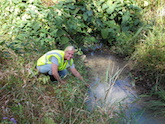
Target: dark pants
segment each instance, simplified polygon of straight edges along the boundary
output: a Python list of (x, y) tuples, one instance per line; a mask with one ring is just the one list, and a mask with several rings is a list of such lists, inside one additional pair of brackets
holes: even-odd
[[(65, 69), (66, 70), (58, 71), (59, 75), (61, 78), (65, 78), (67, 75), (68, 71)], [(58, 81), (52, 76), (54, 75), (48, 75), (50, 76), (50, 80), (53, 81)]]

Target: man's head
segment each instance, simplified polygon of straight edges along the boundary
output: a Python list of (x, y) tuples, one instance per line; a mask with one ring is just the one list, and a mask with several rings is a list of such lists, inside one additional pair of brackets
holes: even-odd
[(69, 59), (73, 58), (74, 52), (75, 52), (75, 48), (73, 46), (69, 46), (65, 48), (64, 53), (65, 51), (64, 59), (67, 60), (71, 60)]

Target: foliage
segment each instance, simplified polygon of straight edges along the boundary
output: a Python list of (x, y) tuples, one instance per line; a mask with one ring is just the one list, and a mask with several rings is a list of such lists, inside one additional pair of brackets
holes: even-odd
[(139, 60), (139, 64), (138, 67), (142, 67), (146, 68), (146, 71), (148, 71), (152, 70), (153, 74), (155, 72), (159, 72), (163, 74), (165, 69), (164, 66), (165, 68), (164, 60), (165, 62), (165, 51), (164, 47), (165, 43), (164, 39), (165, 33), (162, 29), (156, 27), (155, 26), (153, 31), (148, 33), (148, 37), (146, 39), (145, 43), (140, 43), (138, 47), (137, 45), (137, 53), (136, 53)]
[[(164, 27), (165, 25), (165, 14), (164, 7), (165, 5), (163, 0), (159, 0), (153, 1), (154, 0), (148, 1), (140, 1), (136, 0), (140, 6), (144, 9), (143, 20), (145, 20), (146, 24), (145, 24), (148, 28), (144, 29), (139, 35), (138, 39), (140, 42), (136, 45), (136, 49), (135, 51), (132, 55), (132, 59), (134, 62), (134, 74), (138, 77), (136, 80), (136, 84), (141, 86), (147, 89), (147, 93), (152, 94), (152, 96), (157, 97), (158, 99), (150, 101), (146, 104), (150, 105), (146, 108), (152, 109), (155, 113), (156, 114), (160, 113), (159, 114), (163, 115), (165, 110), (163, 109), (164, 107), (164, 97), (163, 97), (165, 94), (164, 90), (165, 82), (164, 84), (165, 76), (165, 63), (164, 65), (165, 59), (165, 39), (164, 41), (165, 33)], [(161, 112), (159, 111), (160, 109), (161, 107)]]
[[(98, 1), (92, 0), (87, 0), (86, 4), (82, 1), (77, 2), (73, 0), (60, 1), (53, 5), (49, 6), (43, 6), (40, 0), (31, 0), (22, 2), (22, 0), (13, 0), (9, 1), (1, 2), (1, 28), (1, 38), (2, 36), (6, 43), (2, 42), (4, 46), (13, 50), (18, 53), (23, 53), (26, 51), (43, 51), (47, 48), (65, 47), (69, 44), (72, 44), (80, 48), (89, 47), (98, 42), (98, 40), (102, 40), (110, 45), (116, 44), (118, 47), (127, 46), (127, 44), (135, 44), (130, 41), (131, 38), (141, 25), (140, 18), (140, 8), (135, 5), (133, 1), (107, 0)], [(127, 48), (123, 47), (123, 50), (118, 50), (119, 53), (124, 54), (129, 54), (135, 49), (131, 48), (130, 52), (126, 51)], [(38, 48), (33, 46), (43, 46)]]
[[(49, 79), (44, 82), (43, 83), (43, 79), (47, 76), (41, 75), (37, 76), (37, 72), (34, 65), (35, 57), (42, 54), (35, 53), (35, 54), (28, 55), (28, 54), (23, 57), (16, 54), (10, 57), (11, 61), (6, 61), (8, 68), (5, 69), (5, 74), (3, 73), (4, 78), (1, 80), (1, 84), (0, 95), (1, 95), (0, 102), (2, 109), (0, 109), (0, 116), (2, 124), (9, 123), (15, 123), (12, 121), (16, 121), (16, 123), (53, 123), (99, 123), (97, 122), (104, 123), (116, 123), (120, 121), (119, 117), (115, 117), (118, 118), (114, 120), (109, 117), (109, 113), (98, 111), (97, 110), (92, 113), (87, 110), (85, 103), (87, 99), (87, 89), (84, 83), (78, 80), (70, 75), (67, 78), (67, 85), (61, 85), (58, 83), (51, 83)], [(87, 82), (87, 69), (82, 62), (77, 60), (76, 64), (78, 69), (82, 74), (84, 78)]]
[[(63, 86), (56, 84), (51, 84), (48, 78), (43, 75), (37, 77), (37, 72), (35, 69), (35, 63), (38, 57), (50, 49), (63, 48), (70, 43), (75, 46), (80, 50), (90, 47), (99, 42), (102, 42), (110, 47), (113, 46), (113, 51), (124, 56), (131, 55), (135, 49), (135, 51), (132, 57), (135, 62), (135, 68), (138, 72), (142, 72), (143, 79), (149, 79), (149, 84), (154, 84), (154, 91), (157, 90), (156, 94), (162, 101), (157, 103), (161, 107), (164, 101), (164, 90), (157, 88), (163, 85), (164, 77), (164, 27), (164, 16), (154, 16), (158, 13), (153, 14), (153, 10), (162, 9), (162, 1), (156, 0), (148, 1), (149, 5), (144, 5), (142, 1), (137, 0), (139, 5), (144, 10), (143, 20), (147, 22), (144, 26), (141, 21), (141, 10), (134, 1), (130, 0), (86, 0), (85, 2), (82, 0), (63, 0), (59, 1), (47, 0), (0, 0), (0, 39), (0, 64), (1, 68), (0, 87), (0, 104), (2, 108), (0, 112), (1, 123), (15, 123), (15, 120), (20, 123), (103, 123), (118, 123), (124, 115), (119, 115), (114, 118), (109, 118), (109, 113), (105, 113), (101, 111), (96, 111), (92, 113), (86, 110), (84, 102), (86, 99), (86, 89), (83, 83), (73, 78), (69, 77), (67, 85)], [(77, 67), (86, 79), (88, 78), (86, 69), (83, 63), (79, 62)]]
[[(150, 24), (150, 28), (147, 28), (147, 31), (146, 29), (142, 31), (142, 33), (138, 36), (140, 36), (139, 39), (140, 43), (137, 45), (136, 46), (136, 50), (132, 56), (136, 63), (134, 68), (136, 69), (137, 73), (141, 74), (144, 81), (146, 76), (148, 80), (147, 83), (148, 83), (150, 87), (156, 84), (158, 85), (157, 82), (159, 82), (159, 85), (164, 85), (164, 81), (165, 77), (164, 72), (165, 74), (165, 67), (164, 63), (165, 59), (165, 50), (164, 45), (165, 47), (165, 42), (164, 38), (165, 34), (163, 25), (165, 24), (165, 21), (163, 21), (164, 16), (162, 15), (160, 16), (158, 12), (160, 11), (156, 11), (157, 12), (153, 13), (158, 15), (156, 20), (153, 21), (155, 21), (154, 26), (153, 24), (151, 28), (151, 24), (152, 21), (147, 22), (148, 27), (149, 27)], [(158, 10), (162, 5), (157, 4), (154, 6), (158, 6)], [(147, 20), (151, 20), (149, 19), (154, 15), (150, 15), (152, 16)], [(151, 6), (152, 8), (152, 4), (150, 2)], [(143, 18), (146, 19), (146, 17)], [(148, 14), (147, 12), (146, 14)], [(149, 12), (150, 14), (150, 11)]]

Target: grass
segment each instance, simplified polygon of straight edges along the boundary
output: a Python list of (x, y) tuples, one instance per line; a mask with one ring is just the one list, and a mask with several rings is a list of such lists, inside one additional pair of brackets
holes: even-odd
[[(102, 109), (97, 109), (91, 113), (86, 108), (85, 102), (87, 99), (87, 89), (83, 83), (71, 75), (67, 78), (68, 82), (66, 85), (54, 84), (50, 82), (49, 78), (43, 75), (36, 77), (37, 73), (35, 67), (36, 59), (43, 54), (38, 52), (28, 50), (24, 53), (18, 54), (14, 51), (10, 47), (6, 47), (11, 40), (10, 38), (10, 34), (6, 33), (9, 29), (4, 29), (0, 31), (6, 37), (0, 36), (3, 40), (0, 44), (0, 64), (1, 68), (0, 73), (1, 77), (0, 78), (0, 103), (1, 107), (0, 112), (0, 116), (1, 120), (0, 123), (4, 124), (9, 123), (15, 123), (15, 119), (18, 123), (43, 124), (54, 124), (58, 123), (65, 124), (75, 124), (98, 123), (106, 124), (108, 123), (115, 124), (119, 122), (125, 117), (124, 113), (117, 113), (112, 117), (108, 116), (113, 112), (109, 111), (107, 112), (100, 110)], [(165, 24), (163, 12), (164, 6), (163, 0), (153, 0), (147, 1), (150, 5), (144, 6), (142, 1), (136, 0), (140, 6), (142, 6), (144, 10), (144, 14), (143, 18), (146, 22), (146, 28), (142, 29), (141, 33), (138, 33), (139, 37), (135, 40), (139, 40), (139, 44), (136, 45), (136, 51), (134, 52), (132, 57), (135, 63), (135, 67), (134, 68), (142, 78), (138, 81), (140, 81), (148, 86), (152, 85), (153, 87), (150, 91), (154, 97), (156, 94), (156, 100), (151, 100), (153, 101), (147, 103), (149, 109), (155, 111), (155, 114), (164, 114), (164, 99), (165, 93), (162, 86), (164, 86), (163, 82), (165, 78), (164, 73), (165, 67), (164, 63), (165, 59), (164, 48), (164, 37), (165, 33), (164, 30)], [(89, 82), (87, 69), (82, 62), (78, 60), (76, 64), (77, 64), (78, 69), (88, 83)], [(37, 48), (45, 51), (48, 51), (50, 47), (44, 46), (44, 48)], [(32, 42), (30, 49), (35, 47)], [(131, 121), (126, 119), (126, 123), (127, 122)], [(45, 3), (49, 1), (45, 0)], [(8, 15), (7, 18), (11, 18)], [(159, 111), (160, 107), (162, 111)], [(146, 81), (145, 83), (141, 81)], [(109, 80), (107, 77), (107, 81)]]
[[(148, 1), (144, 1), (144, 2), (148, 4), (144, 5), (142, 1), (136, 0), (138, 4), (144, 8), (143, 11), (144, 12), (143, 16), (143, 20), (145, 20), (147, 28), (149, 28), (147, 30), (143, 30), (139, 36), (139, 44), (136, 45), (136, 50), (132, 55), (132, 57), (134, 61), (134, 69), (135, 75), (139, 78), (137, 79), (136, 80), (136, 84), (139, 85), (145, 89), (144, 93), (145, 93), (149, 94), (148, 98), (152, 99), (152, 97), (157, 98), (150, 101), (146, 101), (148, 106), (147, 108), (154, 111), (157, 116), (157, 113), (164, 116), (164, 110), (165, 112), (164, 105), (165, 101), (163, 96), (165, 95), (164, 89), (165, 69), (165, 63), (164, 65), (165, 59), (165, 38), (164, 40), (165, 34), (165, 27), (164, 29), (165, 23), (165, 13), (164, 9), (165, 5), (163, 0), (159, 0), (153, 1), (154, 0)], [(162, 111), (159, 111), (160, 107)]]
[[(147, 31), (147, 34), (145, 30), (141, 33), (141, 36), (139, 40), (141, 42), (136, 46), (136, 50), (133, 55), (133, 58), (136, 59), (136, 65), (135, 69), (139, 69), (140, 71), (144, 71), (144, 72), (149, 79), (150, 76), (148, 75), (152, 75), (153, 82), (151, 81), (150, 83), (156, 83), (157, 77), (162, 77), (160, 78), (159, 79), (159, 83), (163, 85), (165, 65), (164, 66), (165, 56), (165, 39), (164, 41), (165, 33), (164, 29), (165, 21), (165, 15), (164, 7), (165, 5), (162, 0), (159, 0), (155, 1), (150, 1), (148, 6), (144, 10), (144, 12), (146, 12), (143, 19), (147, 21), (146, 25), (148, 26), (150, 25), (151, 30)], [(154, 11), (153, 9), (154, 6)]]
[(111, 71), (110, 73), (108, 69), (107, 71), (106, 78), (106, 82), (108, 83), (108, 87), (107, 92), (105, 96), (105, 101), (107, 101), (107, 97), (110, 92), (111, 94), (112, 89), (115, 84), (115, 83), (118, 79), (121, 73), (127, 65), (126, 64), (123, 68), (119, 69), (118, 67), (117, 71), (114, 66), (114, 63), (111, 67)]
[[(104, 111), (103, 112), (104, 108), (97, 109), (91, 112), (87, 110), (86, 106), (86, 102), (88, 98), (87, 92), (88, 90), (83, 82), (80, 81), (76, 78), (71, 75), (69, 75), (66, 79), (68, 83), (65, 85), (61, 85), (57, 83), (51, 83), (48, 77), (41, 75), (37, 78), (37, 72), (35, 68), (36, 55), (39, 56), (42, 54), (36, 53), (34, 54), (24, 55), (23, 57), (15, 54), (1, 63), (5, 66), (3, 66), (3, 76), (1, 82), (1, 87), (0, 92), (1, 96), (0, 101), (0, 105), (3, 107), (0, 111), (1, 124), (10, 123), (14, 123), (14, 119), (18, 123), (44, 124), (54, 124), (59, 123), (63, 124), (94, 123), (104, 123), (102, 124), (110, 123), (114, 124), (119, 122), (123, 115), (119, 114), (114, 117), (110, 116), (113, 110), (111, 111)], [(83, 76), (87, 82), (89, 82), (88, 78), (87, 69), (80, 60), (76, 61), (77, 68)], [(7, 52), (12, 53), (10, 50)]]
[[(68, 115), (72, 119), (70, 116), (73, 116), (73, 112), (71, 112), (71, 109), (78, 112), (74, 112), (78, 119), (78, 114), (84, 106), (84, 100), (86, 96), (84, 94), (86, 91), (85, 87), (83, 83), (77, 80), (73, 81), (75, 79), (68, 79), (68, 83), (64, 86), (64, 85), (55, 84), (51, 84), (49, 79), (45, 76), (41, 75), (39, 79), (35, 76), (37, 73), (34, 64), (36, 60), (30, 58), (35, 58), (36, 54), (33, 55), (21, 57), (17, 55), (11, 56), (10, 62), (6, 61), (8, 66), (9, 67), (4, 67), (4, 71), (1, 84), (1, 100), (0, 104), (3, 106), (1, 111), (0, 118), (6, 117), (10, 118), (14, 118), (20, 123), (36, 123), (43, 122), (46, 117), (46, 121), (53, 119), (59, 122), (65, 121), (63, 122), (68, 121)], [(78, 120), (74, 118), (75, 123)]]
[[(108, 119), (109, 117), (110, 121), (106, 121), (106, 123), (113, 123), (111, 122), (118, 123), (138, 123), (140, 118), (142, 115), (144, 111), (142, 110), (136, 111), (138, 112), (133, 112), (131, 107), (129, 107), (128, 103), (123, 101), (130, 98), (127, 96), (126, 98), (125, 94), (121, 91), (122, 89), (117, 88), (118, 89), (118, 93), (116, 90), (112, 91), (113, 88), (115, 88), (117, 87), (114, 87), (115, 84), (121, 77), (122, 79), (121, 74), (123, 70), (124, 70), (127, 65), (126, 65), (122, 68), (121, 69), (117, 67), (113, 64), (114, 65), (109, 65), (106, 72), (106, 77), (102, 83), (101, 81), (103, 80), (98, 81), (93, 84), (92, 85), (91, 91), (95, 97), (95, 100), (92, 99), (91, 102), (92, 100), (91, 104), (94, 106), (93, 111), (98, 111), (102, 114), (100, 115), (106, 115), (107, 119)], [(134, 99), (130, 104), (135, 102), (139, 100), (138, 99), (137, 97), (134, 97)], [(117, 101), (112, 100), (110, 99), (114, 99)], [(131, 113), (129, 116), (128, 113)], [(128, 95), (130, 96), (130, 94), (126, 94)], [(115, 95), (114, 95), (112, 94), (116, 94), (116, 96)], [(114, 96), (115, 96), (115, 98), (113, 98)], [(122, 96), (124, 97), (119, 97)], [(126, 113), (127, 110), (127, 115)], [(100, 87), (102, 88), (99, 88)], [(100, 97), (101, 96), (103, 97)]]

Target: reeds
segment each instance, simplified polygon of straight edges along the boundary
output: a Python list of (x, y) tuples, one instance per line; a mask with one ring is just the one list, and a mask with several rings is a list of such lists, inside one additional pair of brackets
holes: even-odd
[[(122, 68), (121, 69), (117, 68), (115, 68), (114, 64), (110, 66), (112, 66), (112, 69), (110, 70), (108, 66), (108, 69), (106, 73), (106, 82), (108, 83), (108, 87), (105, 97), (105, 101), (107, 101), (107, 97), (109, 93), (110, 94), (115, 83), (119, 77), (121, 73), (127, 65), (126, 65)], [(110, 74), (109, 71), (112, 71), (111, 72)]]

